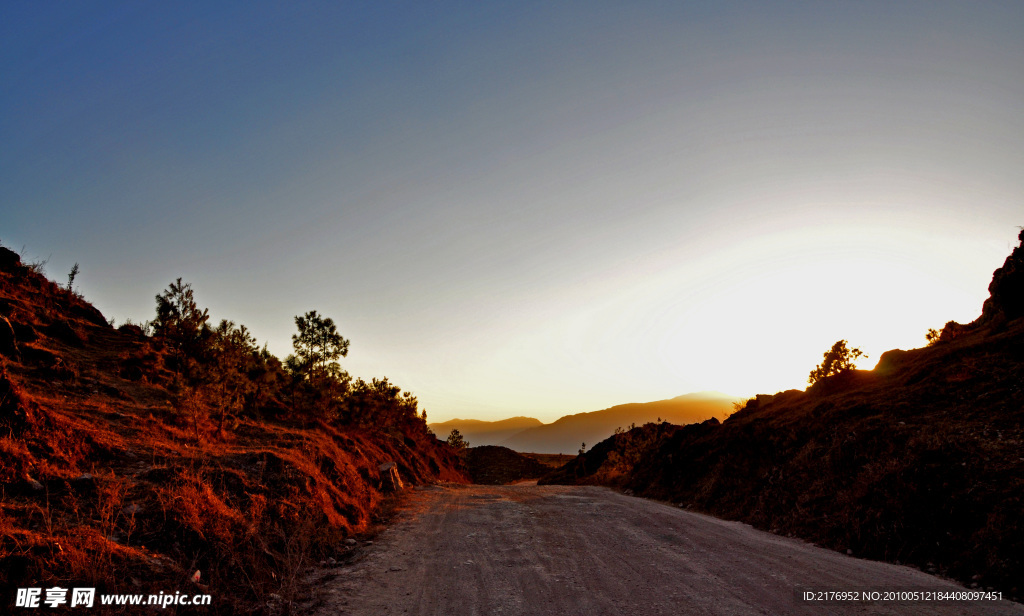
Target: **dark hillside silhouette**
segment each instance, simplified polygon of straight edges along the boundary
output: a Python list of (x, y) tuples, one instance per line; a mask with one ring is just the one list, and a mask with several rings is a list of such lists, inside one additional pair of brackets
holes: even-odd
[(507, 448), (498, 446), (481, 446), (467, 448), (462, 455), (467, 471), (475, 484), (504, 484), (525, 479), (537, 479), (552, 469), (531, 457), (526, 456)]

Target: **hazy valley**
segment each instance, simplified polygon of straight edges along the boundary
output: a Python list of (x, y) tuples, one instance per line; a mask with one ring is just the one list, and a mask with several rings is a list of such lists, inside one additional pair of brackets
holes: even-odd
[(603, 410), (566, 415), (547, 425), (534, 418), (518, 417), (494, 422), (456, 419), (428, 425), (441, 439), (457, 428), (470, 445), (498, 445), (522, 452), (557, 454), (575, 454), (583, 443), (590, 446), (609, 437), (618, 429), (627, 429), (634, 425), (663, 421), (681, 425), (701, 422), (713, 417), (723, 421), (734, 409), (733, 404), (737, 399), (714, 392), (703, 392), (683, 395), (669, 400), (619, 405)]

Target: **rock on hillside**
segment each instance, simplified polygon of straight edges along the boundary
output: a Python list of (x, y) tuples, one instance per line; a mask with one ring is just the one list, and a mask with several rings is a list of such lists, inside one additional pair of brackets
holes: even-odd
[(1024, 316), (1024, 229), (1018, 236), (1021, 243), (1005, 261), (1003, 266), (995, 271), (988, 289), (991, 297), (984, 303), (981, 322), (985, 323), (994, 321), (1013, 320)]

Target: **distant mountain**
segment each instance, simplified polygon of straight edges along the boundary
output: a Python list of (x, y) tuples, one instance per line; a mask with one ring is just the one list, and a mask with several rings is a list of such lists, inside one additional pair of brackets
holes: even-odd
[(542, 426), (542, 422), (534, 418), (520, 416), (498, 421), (486, 421), (470, 419), (453, 419), (446, 422), (429, 424), (430, 429), (441, 439), (445, 439), (453, 429), (457, 429), (471, 446), (496, 445), (524, 430)]
[(701, 392), (689, 394), (666, 400), (644, 403), (623, 404), (602, 410), (565, 416), (552, 423), (521, 430), (505, 439), (499, 444), (520, 452), (543, 453), (576, 453), (582, 443), (595, 444), (611, 436), (617, 428), (627, 429), (633, 424), (641, 425), (659, 420), (682, 425), (702, 422), (713, 417), (723, 420), (732, 410), (736, 398), (717, 392)]

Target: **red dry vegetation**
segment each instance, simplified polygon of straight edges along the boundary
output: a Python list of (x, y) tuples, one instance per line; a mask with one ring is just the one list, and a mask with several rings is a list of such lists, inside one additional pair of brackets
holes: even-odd
[[(467, 481), (456, 453), (427, 430), (424, 421), (339, 425), (271, 400), (268, 412), (232, 415), (227, 429), (215, 422), (210, 400), (186, 388), (175, 390), (168, 349), (133, 325), (112, 328), (100, 312), (75, 293), (55, 284), (0, 246), (0, 457), (0, 607), (12, 609), (16, 588), (78, 585), (112, 593), (203, 592), (214, 596), (209, 613), (262, 613), (272, 592), (286, 604), (303, 591), (301, 580), (310, 566), (327, 557), (342, 559), (351, 549), (343, 540), (375, 530), (381, 508), (391, 497), (381, 491), (379, 465), (394, 460), (404, 482)], [(196, 569), (201, 572), (199, 582), (190, 581)]]

